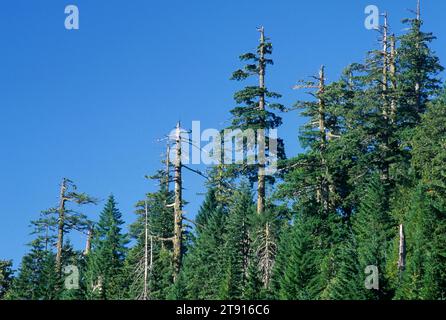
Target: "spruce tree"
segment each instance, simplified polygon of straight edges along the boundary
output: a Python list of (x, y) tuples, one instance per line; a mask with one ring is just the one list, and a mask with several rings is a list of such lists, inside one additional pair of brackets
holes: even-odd
[(122, 233), (122, 226), (124, 222), (122, 219), (122, 215), (117, 207), (117, 204), (113, 195), (111, 195), (100, 215), (99, 221), (94, 229), (94, 235), (92, 241), (92, 249), (87, 258), (87, 295), (91, 298), (98, 298), (108, 300), (120, 298), (120, 286), (122, 279), (122, 272), (123, 264), (126, 252), (126, 244), (127, 242), (126, 235)]
[(243, 289), (247, 281), (246, 277), (248, 272), (248, 260), (249, 262), (251, 240), (249, 236), (251, 228), (251, 218), (255, 213), (255, 209), (252, 200), (252, 195), (248, 185), (243, 185), (236, 194), (230, 207), (226, 221), (226, 232), (224, 238), (224, 250), (222, 258), (224, 265), (224, 276), (220, 298), (227, 299), (240, 300), (243, 296)]
[(8, 291), (11, 286), (13, 279), (12, 261), (10, 260), (0, 260), (0, 300), (2, 300), (5, 295)]
[[(409, 26), (408, 32), (399, 37), (400, 47), (399, 47), (396, 61), (398, 70), (396, 81), (398, 84), (398, 92), (400, 108), (398, 122), (403, 129), (410, 129), (417, 125), (420, 122), (421, 116), (426, 110), (427, 104), (433, 97), (437, 96), (441, 88), (441, 83), (439, 73), (444, 69), (441, 65), (438, 58), (430, 47), (430, 44), (437, 38), (431, 33), (423, 32), (422, 27), (424, 23), (421, 17), (422, 13), (419, 11), (416, 18), (406, 19), (403, 22)], [(405, 135), (406, 130), (402, 130), (403, 138)], [(410, 134), (405, 141), (410, 138)]]
[(280, 285), (278, 293), (278, 298), (284, 300), (307, 300), (316, 299), (317, 295), (314, 285), (314, 279), (318, 272), (318, 266), (322, 257), (319, 248), (321, 239), (317, 231), (322, 219), (316, 215), (304, 214), (300, 213), (294, 218), (291, 234), (291, 239), (290, 244), (284, 247), (289, 251), (288, 258), (284, 266), (284, 270), (279, 281)]
[(30, 243), (31, 251), (23, 257), (19, 268), (17, 277), (14, 280), (7, 296), (7, 299), (18, 300), (41, 300), (41, 293), (40, 288), (45, 286), (45, 284), (40, 282), (42, 279), (43, 262), (46, 254), (44, 250), (44, 247), (40, 241), (37, 240)]
[(188, 299), (196, 299), (200, 300), (211, 299), (217, 299), (220, 297), (222, 284), (225, 274), (224, 272), (225, 262), (222, 258), (224, 255), (224, 242), (226, 214), (222, 207), (218, 207), (209, 214), (207, 223), (199, 228), (196, 235), (191, 248), (185, 258), (183, 269), (183, 273), (184, 279), (187, 279), (186, 290)]
[[(251, 52), (239, 56), (241, 61), (247, 62), (243, 69), (236, 70), (232, 76), (232, 80), (243, 81), (250, 77), (254, 76), (258, 78), (258, 85), (251, 85), (234, 94), (234, 98), (238, 106), (231, 110), (232, 117), (232, 125), (229, 129), (251, 130), (257, 138), (264, 140), (264, 146), (265, 150), (257, 151), (258, 164), (251, 164), (235, 165), (231, 166), (234, 174), (242, 174), (248, 177), (253, 182), (257, 182), (257, 212), (260, 214), (264, 212), (266, 201), (266, 184), (273, 179), (266, 177), (266, 164), (260, 156), (264, 151), (265, 156), (275, 156), (270, 154), (269, 146), (271, 142), (267, 136), (269, 130), (278, 128), (282, 123), (282, 119), (272, 111), (284, 111), (285, 109), (283, 105), (269, 101), (270, 100), (280, 98), (281, 95), (267, 89), (265, 82), (266, 70), (268, 65), (273, 65), (273, 60), (267, 57), (272, 54), (272, 44), (265, 36), (263, 27), (259, 28), (260, 36), (260, 43), (255, 53)], [(274, 155), (279, 159), (283, 159), (285, 155), (282, 139), (277, 138), (277, 154)], [(252, 148), (255, 146), (237, 146), (243, 150), (247, 148)], [(261, 141), (256, 142), (258, 148), (262, 148)]]
[[(371, 177), (367, 187), (364, 191), (359, 211), (353, 217), (353, 227), (355, 239), (356, 249), (358, 257), (359, 269), (363, 276), (366, 267), (372, 265), (377, 267), (379, 272), (379, 290), (366, 290), (362, 285), (362, 293), (369, 299), (382, 299), (388, 297), (388, 291), (387, 280), (384, 276), (387, 262), (386, 258), (389, 254), (389, 250), (393, 233), (397, 225), (393, 223), (390, 217), (390, 213), (389, 204), (387, 200), (386, 189), (379, 175), (375, 175)], [(361, 278), (361, 286), (363, 282)]]
[(407, 261), (406, 269), (402, 274), (402, 279), (397, 291), (396, 297), (406, 299), (445, 299), (446, 274), (444, 254), (446, 246), (446, 221), (445, 217), (446, 209), (446, 184), (444, 164), (446, 160), (444, 122), (446, 118), (444, 111), (446, 104), (445, 93), (433, 103), (429, 105), (426, 113), (422, 118), (421, 125), (416, 128), (412, 142), (413, 150), (412, 166), (416, 174), (417, 186), (413, 189), (410, 206), (403, 217), (403, 221), (406, 227)]

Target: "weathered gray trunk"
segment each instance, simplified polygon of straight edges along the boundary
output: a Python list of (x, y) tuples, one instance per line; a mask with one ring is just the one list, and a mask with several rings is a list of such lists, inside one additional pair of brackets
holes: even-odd
[(405, 241), (404, 229), (403, 224), (400, 224), (399, 229), (399, 251), (398, 268), (400, 272), (404, 271), (405, 267), (405, 266), (406, 246)]
[(61, 272), (61, 267), (62, 253), (64, 237), (65, 217), (65, 210), (66, 196), (65, 198), (66, 186), (67, 180), (64, 178), (61, 185), (60, 194), (59, 214), (58, 221), (58, 236), (56, 250), (57, 250), (56, 257), (56, 270), (58, 274)]
[(88, 231), (86, 245), (84, 253), (84, 256), (87, 256), (91, 251), (91, 243), (94, 231), (92, 226)]
[[(258, 136), (258, 169), (257, 202), (257, 213), (262, 214), (265, 209), (265, 152), (265, 125), (264, 123), (260, 124), (263, 130), (261, 130)], [(260, 36), (260, 42), (259, 65), (259, 87), (263, 90), (265, 89), (265, 71), (266, 67), (264, 47), (265, 43), (264, 29), (262, 26), (259, 30), (261, 35)], [(264, 112), (265, 109), (265, 96), (263, 91), (259, 98), (259, 109)]]
[(397, 114), (397, 103), (395, 95), (396, 93), (397, 88), (396, 71), (396, 39), (394, 34), (390, 38), (390, 54), (389, 69), (391, 81), (391, 89), (392, 93), (391, 102), (391, 113), (390, 118), (392, 123), (395, 123), (397, 119), (396, 120)]
[(182, 154), (181, 143), (181, 132), (180, 123), (178, 123), (176, 133), (176, 156), (174, 169), (175, 171), (174, 181), (175, 185), (174, 194), (175, 192), (174, 213), (174, 225), (173, 248), (174, 279), (175, 281), (180, 271), (182, 260), (182, 247), (183, 227), (182, 204), (182, 162), (181, 158)]

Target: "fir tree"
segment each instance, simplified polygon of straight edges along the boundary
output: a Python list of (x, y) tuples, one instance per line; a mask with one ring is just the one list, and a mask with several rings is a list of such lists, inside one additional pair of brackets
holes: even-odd
[(246, 276), (248, 272), (248, 265), (250, 250), (250, 239), (249, 235), (251, 227), (250, 223), (255, 211), (254, 205), (252, 201), (252, 195), (249, 186), (245, 185), (236, 193), (232, 204), (229, 210), (228, 217), (226, 221), (226, 231), (224, 239), (225, 244), (223, 257), (225, 265), (224, 278), (222, 285), (222, 290), (220, 296), (223, 299), (231, 299), (238, 300), (243, 297), (243, 289), (247, 281)]
[[(127, 242), (126, 236), (122, 232), (122, 226), (124, 222), (122, 219), (122, 215), (118, 209), (114, 197), (110, 196), (106, 204), (104, 209), (101, 213), (99, 221), (94, 230), (94, 235), (92, 241), (92, 248), (91, 252), (88, 256), (87, 269), (88, 278), (87, 282), (87, 293), (90, 298), (99, 298), (108, 300), (119, 298), (120, 290), (120, 281), (122, 281), (122, 271), (126, 250), (125, 246)], [(100, 287), (95, 287), (98, 283)]]
[[(266, 67), (273, 64), (273, 60), (267, 57), (272, 54), (272, 44), (265, 36), (263, 27), (259, 28), (260, 36), (260, 43), (255, 53), (246, 53), (240, 56), (240, 60), (248, 62), (244, 68), (238, 70), (233, 73), (232, 80), (242, 81), (252, 76), (258, 77), (258, 85), (247, 86), (239, 92), (235, 93), (234, 98), (238, 106), (231, 110), (232, 117), (232, 124), (231, 129), (250, 130), (263, 140), (264, 140), (265, 156), (269, 155), (269, 146), (271, 142), (267, 136), (268, 130), (278, 128), (282, 123), (282, 119), (273, 112), (274, 110), (283, 111), (285, 110), (284, 106), (278, 103), (269, 102), (269, 99), (276, 99), (282, 96), (279, 94), (268, 90), (265, 84)], [(260, 214), (264, 212), (266, 201), (266, 189), (267, 177), (265, 173), (266, 167), (265, 159), (257, 159), (258, 163), (254, 165), (248, 164), (231, 166), (233, 173), (246, 175), (252, 182), (257, 181), (257, 212)], [(275, 142), (277, 145), (277, 155), (270, 154), (270, 156), (276, 156), (279, 160), (285, 157), (283, 142), (279, 137)], [(236, 146), (244, 150), (255, 147), (254, 146)], [(256, 141), (258, 148), (262, 148), (261, 141)], [(268, 177), (271, 183), (272, 177)], [(260, 153), (258, 149), (258, 158)]]
[(13, 279), (12, 261), (8, 260), (0, 260), (0, 300), (3, 299), (3, 298), (8, 291), (11, 286)]
[[(363, 273), (366, 267), (372, 265), (378, 267), (379, 273), (379, 290), (366, 290), (363, 285), (362, 293), (370, 299), (381, 299), (388, 296), (388, 292), (387, 281), (384, 276), (387, 262), (386, 258), (388, 255), (395, 224), (391, 223), (390, 212), (386, 194), (386, 189), (378, 175), (372, 176), (368, 185), (364, 192), (363, 198), (361, 202), (359, 212), (353, 216), (353, 227), (359, 266), (359, 270)], [(363, 283), (361, 278), (361, 284)]]
[(19, 268), (17, 277), (15, 278), (7, 295), (7, 299), (18, 300), (39, 300), (42, 298), (40, 288), (45, 286), (45, 284), (40, 282), (42, 278), (43, 263), (45, 255), (44, 247), (40, 241), (37, 240), (30, 243), (31, 248), (30, 252), (23, 257)]
[[(197, 229), (197, 233), (190, 249), (185, 259), (183, 268), (184, 276), (187, 281), (186, 290), (188, 299), (216, 299), (220, 297), (223, 279), (225, 275), (224, 269), (225, 263), (222, 258), (224, 257), (224, 243), (226, 214), (222, 207), (218, 207), (209, 213), (205, 213), (200, 211), (199, 215), (204, 215), (208, 217), (206, 224), (202, 225)], [(214, 207), (205, 204), (203, 208)]]
[(289, 256), (285, 265), (283, 273), (280, 279), (280, 287), (278, 293), (278, 298), (285, 300), (310, 300), (317, 298), (317, 292), (314, 286), (314, 279), (318, 272), (318, 266), (321, 259), (321, 254), (320, 249), (321, 240), (317, 230), (321, 222), (320, 218), (316, 215), (303, 214), (301, 213), (294, 218), (291, 236), (291, 241), (289, 246), (284, 247), (289, 250)]

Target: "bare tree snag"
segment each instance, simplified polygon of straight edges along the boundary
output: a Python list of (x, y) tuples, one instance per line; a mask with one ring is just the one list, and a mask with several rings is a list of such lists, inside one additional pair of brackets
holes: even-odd
[(170, 192), (169, 191), (170, 185), (170, 146), (168, 142), (167, 146), (166, 155), (166, 170), (165, 175), (166, 173), (165, 179), (165, 183), (166, 193)]
[(417, 20), (420, 21), (421, 19), (421, 1), (419, 0), (417, 0), (417, 12), (416, 10), (417, 16)]
[(144, 225), (145, 233), (145, 237), (144, 256), (144, 283), (143, 300), (148, 300), (148, 208), (147, 199), (145, 202), (145, 227)]
[(182, 260), (182, 239), (183, 235), (182, 196), (182, 162), (181, 133), (180, 122), (178, 122), (176, 130), (175, 145), (176, 143), (176, 155), (174, 169), (175, 173), (174, 180), (175, 186), (174, 191), (175, 195), (174, 208), (174, 225), (173, 248), (174, 279), (175, 282), (180, 271)]
[(405, 262), (406, 248), (404, 231), (403, 224), (400, 224), (399, 227), (399, 254), (398, 265), (398, 269), (400, 272), (400, 273), (404, 271), (405, 267)]
[(323, 207), (327, 213), (329, 209), (329, 188), (330, 190), (329, 181), (329, 170), (327, 165), (327, 161), (325, 157), (325, 153), (327, 146), (326, 118), (326, 104), (323, 96), (325, 92), (325, 67), (326, 66), (322, 65), (319, 72), (318, 85), (318, 90), (317, 94), (318, 98), (318, 111), (320, 139), (320, 149), (321, 165), (324, 171), (324, 174), (320, 182), (320, 187), (317, 192), (319, 200)]
[(323, 65), (322, 64), (319, 74), (318, 96), (319, 112), (319, 125), (321, 144), (321, 150), (325, 150), (326, 146), (326, 126), (325, 122), (326, 118), (325, 111), (325, 102), (322, 96), (324, 94), (325, 90), (325, 66)]
[[(391, 110), (389, 110), (389, 63), (390, 59), (389, 48), (389, 34), (388, 15), (386, 11), (383, 15), (384, 17), (384, 24), (382, 32), (383, 33), (382, 46), (383, 44), (382, 55), (382, 115), (387, 127), (389, 123), (389, 112), (391, 115)], [(389, 172), (390, 170), (390, 166), (387, 160), (383, 161), (382, 175), (382, 179), (385, 183), (389, 181), (390, 176)], [(383, 140), (382, 147), (386, 154), (389, 150), (389, 134), (387, 128), (383, 133)]]
[[(417, 77), (415, 84), (415, 92), (416, 110), (417, 112), (421, 112), (421, 84), (419, 78)], [(418, 28), (421, 28), (421, 4), (420, 0), (418, 0), (417, 3), (416, 15), (416, 19), (418, 23)], [(420, 51), (420, 44), (422, 40), (420, 37), (420, 33), (418, 31), (417, 35), (416, 44), (416, 49)]]
[(64, 236), (65, 216), (65, 204), (67, 200), (65, 194), (65, 193), (67, 189), (67, 179), (63, 178), (60, 190), (60, 202), (58, 211), (59, 215), (58, 220), (58, 235), (57, 242), (56, 265), (56, 270), (58, 274), (61, 272), (61, 263), (63, 243)]
[(387, 101), (388, 95), (387, 97), (388, 91), (388, 78), (389, 60), (389, 56), (388, 49), (389, 45), (388, 34), (389, 27), (388, 26), (388, 15), (386, 11), (383, 15), (384, 16), (383, 37), (382, 44), (383, 42), (382, 57), (383, 55), (382, 76), (382, 92), (383, 104), (383, 108), (382, 112), (385, 119), (389, 118), (388, 117), (388, 106)]
[(397, 105), (396, 98), (395, 96), (397, 87), (396, 74), (396, 38), (394, 34), (390, 37), (390, 48), (389, 71), (390, 75), (391, 83), (390, 81), (392, 94), (391, 100), (391, 104), (390, 117), (392, 123), (396, 123), (397, 109)]
[(84, 256), (87, 256), (91, 251), (91, 243), (94, 231), (92, 226), (88, 231), (86, 245), (84, 253)]
[[(265, 125), (263, 122), (261, 125), (263, 136), (259, 138), (263, 140), (260, 147), (258, 144), (258, 149), (262, 148), (262, 151), (258, 150), (258, 172), (257, 197), (257, 213), (262, 214), (265, 209), (265, 158), (263, 153), (265, 145), (264, 140), (264, 131)], [(261, 89), (261, 93), (259, 99), (259, 110), (264, 111), (265, 109), (265, 95), (264, 91), (265, 87), (265, 72), (266, 68), (265, 53), (265, 40), (264, 27), (260, 27), (259, 30), (260, 34), (259, 65), (259, 88)], [(259, 153), (262, 152), (262, 155)]]

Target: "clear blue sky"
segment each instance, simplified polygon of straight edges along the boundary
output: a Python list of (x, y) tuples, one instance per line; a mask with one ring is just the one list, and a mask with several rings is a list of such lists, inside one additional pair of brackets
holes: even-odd
[[(411, 15), (407, 9), (415, 7), (415, 0), (396, 1), (361, 0), (325, 1), (201, 0), (177, 1), (119, 0), (3, 0), (0, 12), (0, 258), (15, 259), (15, 266), (27, 249), (25, 245), (30, 239), (28, 224), (42, 210), (56, 205), (60, 180), (65, 176), (75, 181), (80, 189), (102, 199), (113, 193), (127, 222), (134, 221), (133, 204), (155, 186), (143, 178), (158, 169), (164, 146), (156, 141), (170, 131), (179, 119), (188, 127), (192, 120), (201, 120), (203, 128), (221, 128), (227, 124), (233, 94), (240, 84), (229, 81), (230, 73), (239, 66), (237, 56), (257, 46), (257, 26), (264, 25), (273, 42), (275, 65), (269, 70), (267, 82), (271, 88), (284, 95), (282, 102), (289, 106), (299, 94), (291, 89), (297, 80), (314, 74), (322, 63), (327, 66), (328, 80), (334, 80), (346, 65), (364, 58), (366, 51), (376, 47), (377, 33), (364, 28), (364, 8), (371, 3), (389, 12), (393, 30), (398, 33), (402, 30), (400, 19)], [(446, 10), (446, 2), (442, 0), (424, 0), (423, 9), (426, 30), (432, 30), (439, 38), (433, 46), (445, 64), (446, 58), (444, 17)], [(300, 152), (297, 140), (298, 126), (304, 121), (295, 113), (284, 115), (285, 123), (278, 133), (286, 140), (288, 156)], [(192, 203), (185, 208), (192, 217), (198, 208), (204, 188), (202, 178), (185, 173), (185, 197)], [(69, 4), (77, 4), (80, 11), (80, 31), (67, 31), (64, 27), (64, 7)], [(95, 219), (102, 205), (87, 208), (86, 213)], [(84, 239), (73, 233), (70, 237), (78, 247), (83, 246)]]

